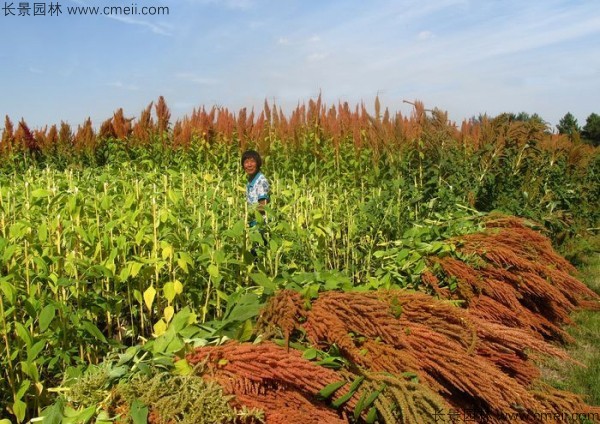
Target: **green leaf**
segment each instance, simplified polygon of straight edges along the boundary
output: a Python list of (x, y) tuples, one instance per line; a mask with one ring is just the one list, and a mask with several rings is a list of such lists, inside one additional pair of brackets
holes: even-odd
[(138, 364), (137, 362), (137, 366), (140, 371), (140, 372), (149, 377), (153, 375), (153, 373), (152, 369), (147, 363), (143, 362), (139, 362)]
[(130, 272), (130, 268), (127, 266), (120, 271), (119, 278), (121, 282), (126, 282), (129, 277)]
[(143, 299), (142, 295), (140, 291), (136, 289), (134, 289), (133, 294), (134, 299), (139, 303), (142, 303)]
[(129, 267), (129, 273), (131, 277), (136, 277), (139, 273), (144, 264), (140, 262), (130, 262)]
[(344, 395), (332, 402), (332, 406), (336, 408), (338, 408), (345, 403), (348, 402), (357, 390), (364, 380), (365, 378), (364, 376), (360, 376), (355, 379), (350, 387), (348, 392)]
[(426, 266), (426, 264), (424, 260), (419, 260), (414, 270), (414, 274), (419, 275), (425, 270)]
[(162, 317), (160, 320), (156, 322), (153, 326), (153, 332), (155, 337), (159, 337), (165, 333), (168, 327), (166, 322)]
[(117, 366), (120, 366), (125, 364), (129, 362), (137, 355), (141, 348), (140, 344), (135, 346), (129, 347), (123, 354), (119, 355), (119, 361), (117, 362)]
[(29, 348), (27, 348), (27, 361), (31, 362), (35, 360), (41, 351), (45, 348), (46, 342), (46, 340), (40, 340), (34, 344)]
[(173, 250), (174, 252), (173, 246), (168, 243), (163, 241), (162, 243), (161, 241), (162, 251), (162, 256), (163, 260), (165, 260), (173, 256)]
[(39, 372), (36, 365), (35, 361), (21, 361), (20, 364), (22, 371), (28, 376), (35, 382), (39, 382)]
[(174, 313), (174, 307), (172, 306), (167, 306), (163, 311), (163, 315), (165, 319), (166, 323), (169, 323), (173, 317)]
[(16, 299), (16, 292), (15, 288), (12, 284), (5, 280), (1, 280), (3, 281), (0, 281), (0, 289), (9, 302), (11, 304), (15, 303)]
[(192, 258), (187, 252), (179, 251), (177, 254), (178, 258), (177, 260), (177, 264), (181, 267), (186, 274), (189, 272), (187, 267), (193, 265), (194, 262)]
[(173, 283), (174, 290), (176, 295), (181, 294), (183, 291), (183, 284), (178, 280), (174, 280)]
[(254, 317), (257, 316), (262, 306), (258, 301), (254, 304), (236, 304), (231, 311), (227, 317), (227, 321), (239, 321), (241, 322)]
[(46, 331), (54, 318), (56, 313), (56, 309), (54, 305), (46, 305), (40, 313), (39, 320), (40, 332)]
[(18, 399), (12, 404), (12, 410), (18, 422), (22, 422), (24, 420), (26, 412), (26, 404), (22, 400)]
[[(61, 397), (56, 402), (47, 408), (44, 409), (42, 416), (44, 417), (43, 424), (62, 424), (63, 416), (62, 412), (64, 407), (64, 401)], [(1, 420), (0, 424), (3, 424)]]
[(236, 222), (231, 228), (224, 231), (223, 234), (228, 237), (235, 238), (240, 238), (244, 233), (244, 232), (246, 225), (246, 220), (242, 219)]
[(227, 258), (225, 253), (221, 250), (218, 250), (214, 251), (214, 260), (216, 264), (217, 265), (219, 265), (224, 264)]
[(268, 276), (263, 273), (254, 273), (250, 275), (250, 276), (255, 283), (262, 287), (263, 287), (269, 291), (267, 294), (268, 294), (276, 290), (277, 286)]
[(214, 278), (215, 279), (220, 277), (219, 267), (213, 264), (210, 264), (207, 269), (210, 276)]
[(220, 290), (216, 290), (217, 296), (222, 300), (226, 302), (230, 301), (229, 300), (229, 295), (226, 293)]
[(48, 274), (48, 267), (46, 263), (43, 258), (39, 257), (35, 257), (34, 256), (33, 261), (38, 269), (38, 275), (43, 276), (41, 275), (47, 276)]
[(256, 231), (251, 231), (249, 235), (250, 240), (252, 243), (256, 243), (260, 245), (260, 244), (264, 243), (263, 235), (260, 232)]
[(174, 299), (176, 295), (174, 283), (172, 282), (167, 282), (163, 287), (163, 293), (168, 302), (171, 303)]
[(172, 328), (175, 333), (178, 333), (183, 330), (187, 326), (196, 323), (196, 316), (191, 311), (189, 307), (185, 307), (175, 314), (171, 323), (170, 324), (169, 328)]
[(82, 240), (89, 245), (90, 244), (90, 237), (88, 233), (81, 227), (75, 227), (75, 230)]
[(96, 407), (94, 406), (89, 407), (82, 410), (74, 410), (71, 408), (65, 408), (65, 416), (63, 420), (62, 419), (62, 424), (80, 424), (89, 422), (94, 416), (96, 411)]
[(419, 378), (417, 373), (413, 372), (405, 372), (401, 374), (403, 378), (411, 379), (412, 382), (418, 383), (419, 382)]
[[(104, 411), (100, 411), (100, 412), (96, 418), (95, 424), (114, 424), (114, 421), (107, 412), (103, 410)], [(46, 424), (45, 422), (42, 424)]]
[(36, 189), (31, 192), (32, 197), (36, 198), (47, 197), (51, 196), (52, 194), (53, 193), (49, 190), (40, 188), (38, 189)]
[(191, 374), (193, 370), (193, 369), (185, 359), (183, 359), (176, 362), (175, 361), (174, 368), (175, 366), (174, 373), (175, 375), (186, 376)]
[(145, 304), (149, 311), (152, 311), (152, 307), (156, 294), (156, 289), (152, 286), (151, 286), (143, 292), (143, 297)]
[(30, 380), (24, 380), (20, 385), (18, 392), (16, 394), (16, 398), (18, 399), (22, 399), (25, 394), (28, 390), (30, 388), (31, 384)]
[(358, 418), (362, 412), (371, 406), (371, 405), (387, 386), (386, 384), (381, 384), (380, 388), (366, 396), (366, 392), (364, 392), (360, 399), (355, 408), (354, 413), (355, 420), (358, 420)]
[(178, 337), (173, 337), (166, 347), (164, 351), (164, 353), (171, 354), (173, 354), (180, 351), (185, 347), (185, 343)]
[[(4, 248), (3, 257), (4, 262), (9, 262), (13, 255), (17, 250), (18, 245), (12, 244)], [(14, 238), (16, 236), (12, 235), (10, 235)], [(12, 227), (11, 230), (12, 232)]]
[(130, 408), (131, 416), (134, 424), (147, 424), (148, 412), (148, 407), (139, 400), (135, 399), (132, 403)]
[(432, 253), (435, 253), (440, 251), (444, 248), (445, 244), (444, 242), (439, 241), (435, 241), (433, 242), (432, 243)]
[(15, 322), (15, 329), (19, 338), (23, 341), (25, 342), (28, 347), (31, 346), (32, 342), (32, 338), (25, 326), (19, 322)]
[(43, 223), (39, 225), (38, 230), (38, 238), (40, 242), (44, 243), (47, 239), (48, 234), (47, 225), (44, 223)]
[(338, 369), (342, 366), (343, 366), (343, 359), (340, 357), (332, 356), (328, 356), (317, 362), (315, 363), (318, 365), (325, 367), (325, 368)]
[(381, 250), (373, 253), (373, 257), (378, 258), (378, 259), (386, 255), (387, 251)]
[(126, 365), (120, 365), (122, 366), (117, 366), (110, 368), (110, 370), (108, 374), (108, 377), (110, 381), (114, 381), (118, 380), (126, 375), (129, 371), (129, 367)]
[(405, 248), (401, 250), (400, 251), (397, 256), (396, 259), (398, 262), (404, 260), (409, 255), (410, 251), (409, 249), (405, 249)]
[(336, 391), (347, 383), (345, 380), (341, 380), (343, 381), (339, 381), (332, 383), (331, 383), (326, 386), (321, 390), (318, 392), (318, 396), (323, 399), (327, 399), (332, 396), (335, 392)]
[(145, 234), (145, 227), (143, 227), (136, 233), (135, 240), (135, 244), (139, 245), (140, 244), (141, 244), (144, 238)]
[(83, 328), (91, 335), (97, 339), (105, 343), (107, 343), (107, 339), (106, 338), (102, 333), (92, 322), (88, 321), (83, 321), (82, 324)]
[(317, 358), (318, 352), (316, 349), (312, 348), (309, 348), (305, 350), (302, 356), (304, 359), (311, 360)]
[(371, 407), (367, 415), (366, 420), (365, 420), (367, 424), (372, 424), (376, 421), (377, 417), (377, 410), (375, 406), (374, 406), (372, 407)]
[(367, 393), (368, 392), (364, 391), (358, 401), (354, 409), (354, 420), (357, 421), (361, 414), (364, 409), (364, 405), (367, 394)]
[(253, 328), (252, 321), (253, 320), (249, 319), (242, 324), (238, 330), (236, 335), (235, 338), (241, 342), (249, 341), (253, 333)]

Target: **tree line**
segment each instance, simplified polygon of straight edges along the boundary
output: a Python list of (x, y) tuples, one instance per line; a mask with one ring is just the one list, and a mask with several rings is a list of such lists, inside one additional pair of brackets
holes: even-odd
[[(558, 134), (567, 135), (572, 142), (581, 142), (595, 147), (600, 146), (600, 115), (596, 113), (592, 113), (587, 117), (585, 126), (581, 127), (572, 113), (568, 112), (560, 120), (556, 127)], [(536, 113), (530, 114), (526, 112), (514, 113), (510, 112), (506, 112), (493, 117), (492, 119), (503, 119), (510, 122), (524, 122), (535, 123), (546, 127), (546, 133), (550, 134), (551, 130), (550, 124), (543, 119), (540, 115)], [(486, 115), (481, 115), (471, 118), (471, 122), (482, 122), (484, 118), (491, 119)]]
[(556, 127), (560, 134), (564, 134), (568, 135), (575, 140), (579, 139), (584, 142), (596, 146), (600, 146), (600, 115), (593, 113), (588, 116), (586, 120), (586, 124), (582, 127), (580, 127), (576, 118), (569, 112), (559, 121), (559, 123)]

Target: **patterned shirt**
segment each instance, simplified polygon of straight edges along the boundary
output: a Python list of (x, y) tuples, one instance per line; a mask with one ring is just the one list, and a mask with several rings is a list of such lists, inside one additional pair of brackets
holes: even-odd
[(251, 181), (247, 183), (246, 190), (246, 198), (249, 205), (256, 205), (259, 201), (264, 200), (269, 201), (269, 194), (268, 196), (269, 189), (269, 184), (265, 176), (260, 172), (258, 172)]

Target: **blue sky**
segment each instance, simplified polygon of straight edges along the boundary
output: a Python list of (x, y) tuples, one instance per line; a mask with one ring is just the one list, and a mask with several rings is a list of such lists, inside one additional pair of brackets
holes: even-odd
[[(163, 94), (175, 119), (191, 112), (194, 107), (220, 105), (235, 111), (242, 107), (261, 109), (265, 99), (276, 102), (287, 112), (321, 93), (327, 105), (348, 101), (352, 106), (363, 100), (371, 110), (377, 93), (384, 107), (407, 114), (412, 108), (402, 100), (422, 100), (427, 107), (447, 110), (451, 119), (458, 122), (481, 113), (495, 115), (504, 112), (537, 113), (553, 126), (568, 112), (573, 113), (582, 126), (591, 112), (600, 113), (600, 1), (594, 0), (373, 0), (369, 1), (255, 0), (153, 0), (119, 1), (57, 0), (63, 13), (58, 16), (5, 16), (5, 9), (0, 9), (0, 36), (3, 42), (0, 52), (0, 117), (7, 115), (15, 122), (23, 118), (33, 128), (65, 121), (76, 126), (90, 116), (96, 128), (122, 106), (127, 117), (139, 116), (142, 109)], [(67, 6), (134, 6), (139, 10), (144, 6), (169, 6), (168, 16), (100, 16), (68, 15)], [(16, 13), (21, 0), (12, 1)], [(0, 8), (11, 3), (0, 0)]]

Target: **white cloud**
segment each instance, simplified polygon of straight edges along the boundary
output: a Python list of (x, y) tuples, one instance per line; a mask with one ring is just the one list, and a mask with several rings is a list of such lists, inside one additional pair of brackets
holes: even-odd
[(166, 25), (159, 25), (146, 21), (139, 20), (128, 17), (123, 16), (111, 15), (103, 15), (108, 18), (116, 20), (126, 24), (133, 25), (143, 26), (151, 30), (153, 33), (165, 36), (172, 36), (172, 33)]
[(489, 51), (490, 54), (505, 54), (525, 51), (555, 44), (591, 34), (600, 32), (600, 17), (595, 16), (584, 20), (580, 20), (570, 25), (561, 25), (560, 21), (548, 22), (544, 25), (530, 25), (515, 29), (508, 29), (502, 34), (508, 37), (505, 42), (501, 43), (497, 36), (493, 38), (498, 42), (497, 47)]
[(324, 53), (313, 53), (309, 55), (306, 58), (308, 62), (317, 62), (323, 60), (328, 57), (328, 54)]
[(429, 40), (434, 38), (434, 34), (432, 32), (428, 31), (422, 31), (417, 35), (417, 39), (421, 41)]
[[(317, 43), (321, 41), (320, 37), (316, 35), (315, 35), (308, 38), (305, 38), (301, 36), (299, 37), (295, 37), (295, 41), (291, 42), (293, 41), (288, 37), (286, 37), (282, 36), (278, 38), (277, 43), (279, 45), (304, 45), (308, 44)], [(301, 40), (303, 41), (298, 41)]]

